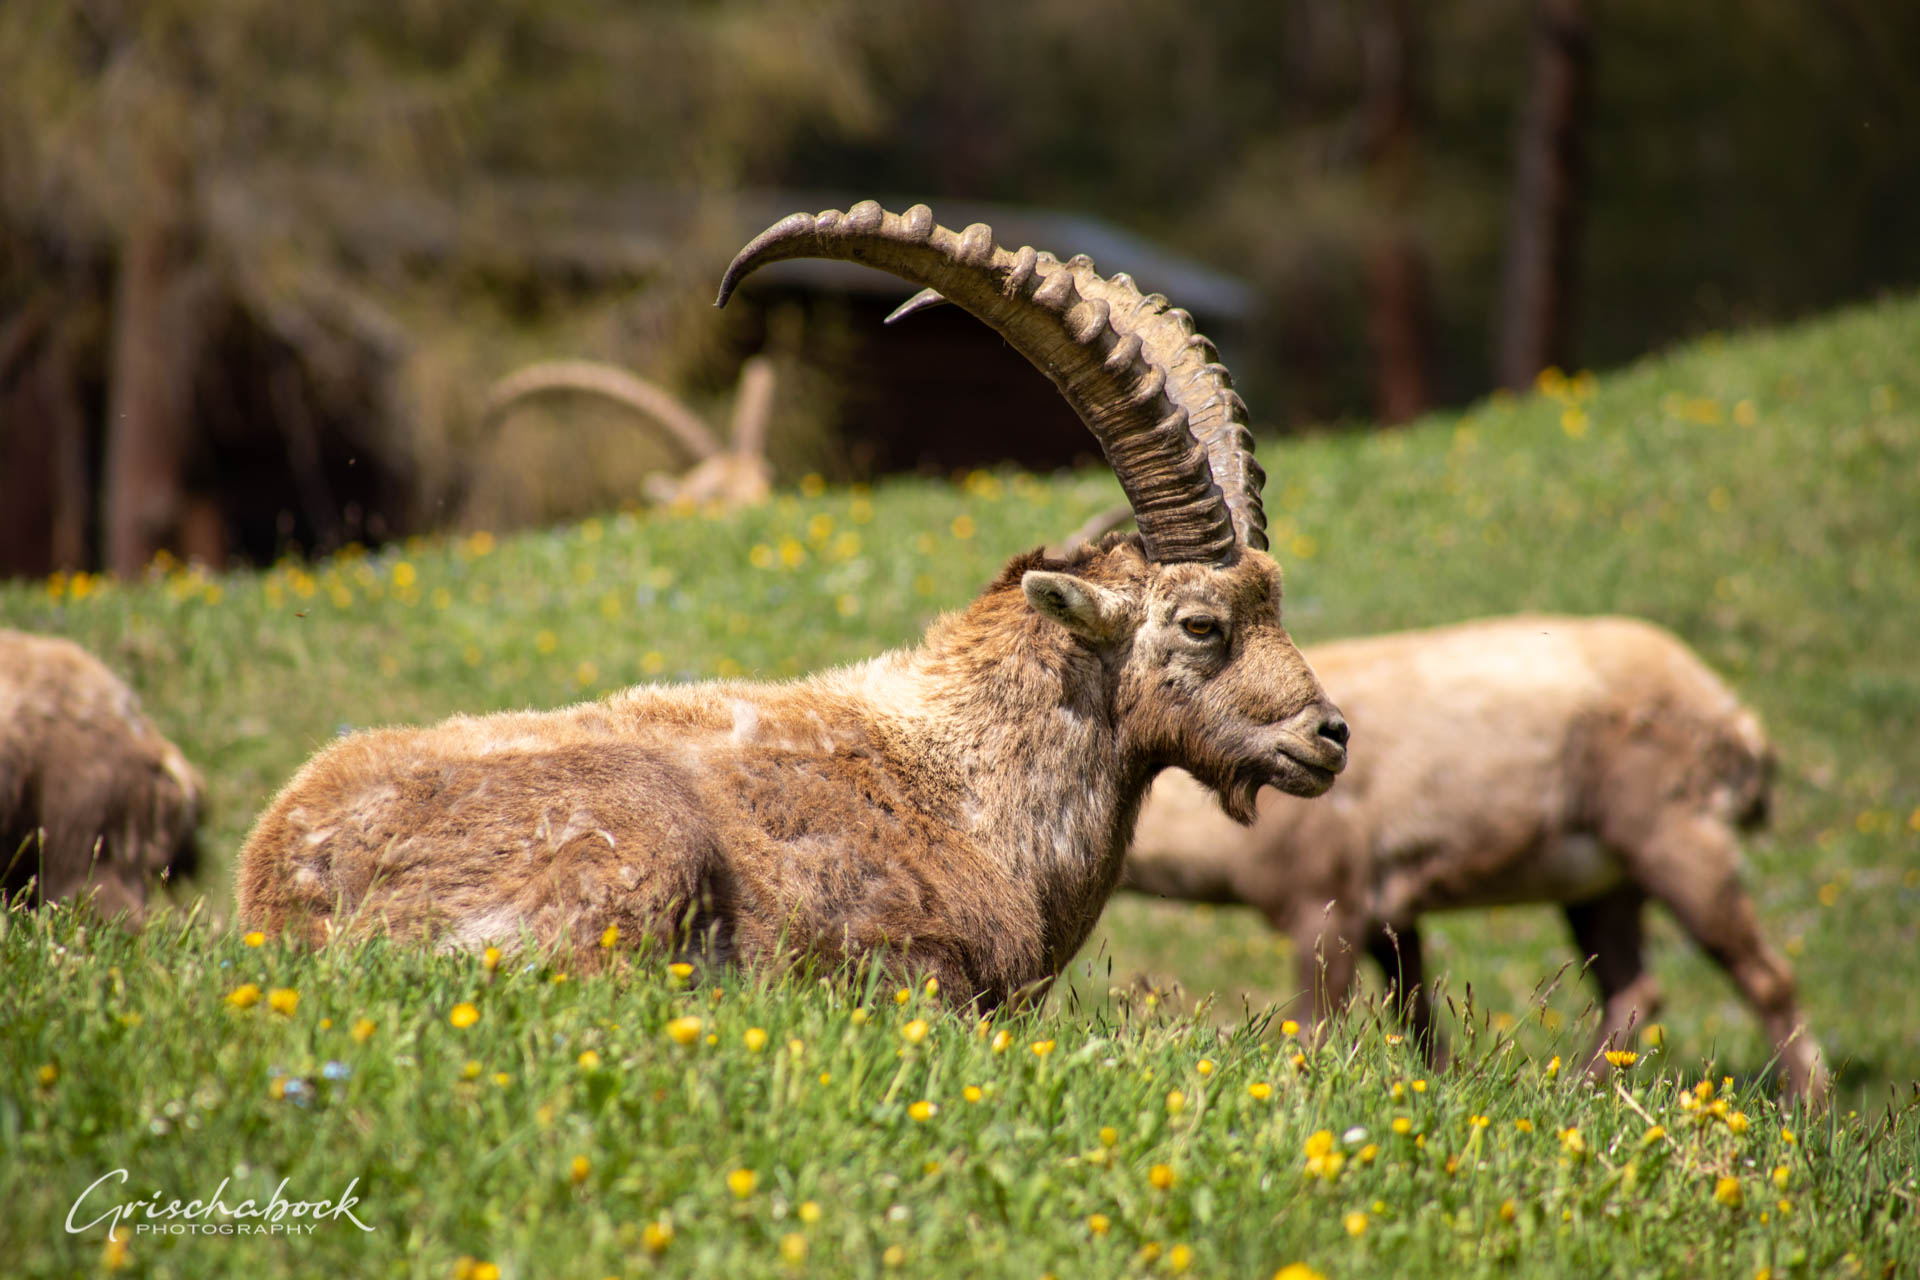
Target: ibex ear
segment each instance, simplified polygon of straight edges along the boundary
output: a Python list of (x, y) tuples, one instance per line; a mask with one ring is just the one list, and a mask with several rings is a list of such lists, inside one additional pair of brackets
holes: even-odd
[(1069, 573), (1055, 571), (1029, 570), (1022, 575), (1021, 585), (1027, 600), (1036, 611), (1086, 639), (1102, 642), (1115, 638), (1123, 628), (1126, 614), (1124, 598), (1117, 593)]

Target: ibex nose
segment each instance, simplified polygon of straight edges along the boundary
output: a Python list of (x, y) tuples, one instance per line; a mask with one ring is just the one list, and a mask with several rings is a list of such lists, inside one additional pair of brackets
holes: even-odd
[(1350, 735), (1350, 730), (1346, 721), (1337, 710), (1329, 710), (1318, 729), (1319, 736), (1328, 740), (1342, 749), (1346, 748)]

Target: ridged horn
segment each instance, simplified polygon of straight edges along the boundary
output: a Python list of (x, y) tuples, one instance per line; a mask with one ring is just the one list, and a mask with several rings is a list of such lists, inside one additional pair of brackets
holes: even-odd
[(1011, 252), (994, 244), (990, 227), (977, 223), (958, 233), (936, 224), (928, 207), (919, 204), (896, 216), (867, 200), (847, 211), (791, 215), (754, 238), (728, 266), (716, 303), (723, 306), (743, 277), (771, 262), (800, 257), (839, 259), (874, 266), (935, 292), (984, 321), (1047, 375), (1101, 445), (1135, 513), (1146, 552), (1153, 561), (1232, 562), (1242, 546), (1266, 547), (1265, 522), (1259, 494), (1263, 475), (1252, 456), (1244, 408), (1209, 342), (1193, 332), (1191, 317), (1159, 295), (1143, 295), (1125, 274), (1103, 279), (1084, 255), (1064, 262), (1028, 247)]
[(635, 375), (613, 366), (586, 360), (559, 360), (534, 363), (502, 378), (488, 391), (483, 408), (483, 420), (490, 421), (520, 399), (538, 394), (560, 391), (594, 394), (612, 400), (659, 424), (690, 456), (692, 462), (701, 462), (721, 452), (722, 446), (703, 421), (666, 391)]

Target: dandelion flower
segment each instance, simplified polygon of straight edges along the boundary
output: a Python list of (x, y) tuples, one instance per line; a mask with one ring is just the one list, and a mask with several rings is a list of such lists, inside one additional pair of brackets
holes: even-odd
[(852, 1025), (857, 1026), (863, 1025), (869, 1020), (870, 1012), (865, 1006), (853, 1009), (849, 1016)]
[(1292, 1019), (1287, 1019), (1282, 1022), (1280, 1028), (1283, 1035), (1291, 1037), (1297, 1035), (1300, 1030), (1300, 1024), (1296, 1021)]
[(937, 1111), (937, 1105), (930, 1101), (923, 1099), (912, 1104), (908, 1109), (909, 1116), (916, 1122), (923, 1123), (930, 1119)]
[(482, 1064), (476, 1060), (467, 1060), (462, 1069), (462, 1079), (473, 1080), (478, 1078), (483, 1070)]
[(896, 991), (895, 997), (897, 1005), (906, 1005), (911, 999), (912, 994), (909, 988), (902, 987)]
[(1099, 1130), (1098, 1138), (1103, 1147), (1111, 1148), (1117, 1144), (1119, 1134), (1116, 1129), (1110, 1126), (1104, 1126)]
[(489, 974), (496, 970), (502, 954), (499, 948), (494, 946), (490, 946), (485, 949), (482, 958), (483, 967)]
[(257, 948), (264, 945), (266, 938), (263, 932), (256, 930), (247, 933), (243, 939), (244, 944), (251, 948)]
[(1290, 1059), (1291, 1064), (1297, 1070), (1304, 1071), (1306, 1066), (1306, 1057), (1304, 1053), (1300, 1052), (1295, 1052)]
[(690, 963), (682, 962), (675, 962), (667, 966), (669, 975), (679, 983), (684, 984), (689, 980), (693, 972), (693, 967)]
[(924, 993), (929, 998), (937, 996), (940, 990), (940, 984), (938, 978), (929, 976), (926, 980), (924, 986)]
[(1149, 1169), (1148, 1180), (1153, 1189), (1165, 1191), (1171, 1188), (1176, 1183), (1176, 1176), (1171, 1167), (1165, 1164), (1155, 1164)]
[(1778, 1165), (1772, 1172), (1771, 1178), (1776, 1188), (1783, 1190), (1787, 1187), (1791, 1177), (1791, 1171), (1787, 1165)]
[(1167, 1251), (1165, 1262), (1168, 1269), (1175, 1273), (1185, 1272), (1190, 1266), (1192, 1261), (1192, 1250), (1187, 1244), (1176, 1244)]
[(350, 1031), (351, 1038), (357, 1043), (364, 1043), (374, 1035), (377, 1030), (377, 1024), (371, 1020), (363, 1017), (357, 1020), (353, 1025)]
[(1196, 1064), (1196, 1071), (1203, 1077), (1210, 1076), (1214, 1069), (1214, 1064), (1210, 1059), (1202, 1058)]
[(1108, 1215), (1100, 1213), (1094, 1213), (1087, 1218), (1087, 1226), (1093, 1234), (1103, 1236), (1107, 1234), (1110, 1229), (1111, 1223)]
[(1503, 1223), (1512, 1223), (1517, 1215), (1517, 1205), (1515, 1200), (1510, 1198), (1502, 1201), (1498, 1210), (1498, 1216)]
[(462, 1002), (454, 1006), (449, 1015), (450, 1024), (458, 1029), (465, 1029), (471, 1027), (479, 1020), (480, 1014), (477, 1008), (472, 1003)]
[(1638, 1061), (1639, 1055), (1636, 1051), (1628, 1050), (1610, 1050), (1605, 1052), (1604, 1057), (1609, 1064), (1620, 1069), (1630, 1068)]
[(1370, 1164), (1378, 1157), (1379, 1149), (1378, 1144), (1368, 1143), (1361, 1148), (1357, 1154), (1357, 1158), (1362, 1165)]
[(882, 1254), (882, 1264), (888, 1268), (898, 1268), (904, 1265), (907, 1255), (906, 1249), (902, 1245), (894, 1244), (887, 1247)]
[(1011, 1046), (1013, 1039), (1011, 1032), (1003, 1028), (994, 1033), (991, 1043), (991, 1051), (996, 1054), (1002, 1053)]
[(1559, 1131), (1559, 1139), (1563, 1147), (1567, 1152), (1576, 1157), (1584, 1156), (1588, 1149), (1584, 1138), (1580, 1130), (1577, 1126), (1565, 1128)]
[(674, 1229), (670, 1223), (664, 1220), (656, 1220), (647, 1224), (642, 1230), (642, 1244), (650, 1254), (658, 1255), (664, 1252), (672, 1242), (674, 1237)]
[(902, 1037), (910, 1044), (918, 1044), (924, 1041), (930, 1030), (929, 1025), (925, 1019), (916, 1018), (907, 1023), (901, 1030)]
[(1649, 1146), (1666, 1138), (1666, 1130), (1664, 1126), (1659, 1124), (1654, 1124), (1644, 1132), (1641, 1142), (1643, 1146)]
[(982, 1100), (983, 1092), (979, 1086), (969, 1085), (962, 1090), (962, 1097), (969, 1103), (977, 1103)]
[(1045, 1057), (1053, 1052), (1056, 1046), (1055, 1040), (1050, 1039), (1033, 1043), (1030, 1047), (1033, 1053), (1038, 1057)]
[(1264, 1101), (1271, 1097), (1272, 1089), (1270, 1085), (1263, 1081), (1251, 1083), (1248, 1087), (1248, 1095), (1256, 1101)]
[(572, 1183), (578, 1185), (586, 1181), (591, 1172), (591, 1161), (586, 1155), (575, 1155), (570, 1162), (569, 1175)]
[(580, 1054), (577, 1059), (577, 1066), (585, 1071), (596, 1071), (601, 1065), (601, 1057), (594, 1049), (587, 1049)]
[(822, 1216), (821, 1206), (816, 1201), (808, 1200), (801, 1203), (797, 1210), (797, 1215), (802, 1222), (808, 1224), (816, 1223)]
[(1525, 1118), (1520, 1118), (1515, 1120), (1515, 1127), (1517, 1131), (1524, 1133), (1532, 1133), (1534, 1130), (1533, 1122), (1529, 1119)]
[(1395, 1116), (1391, 1123), (1392, 1132), (1399, 1135), (1405, 1135), (1411, 1132), (1412, 1128), (1411, 1118), (1406, 1116)]
[(764, 1049), (769, 1037), (765, 1029), (758, 1027), (749, 1027), (742, 1037), (745, 1046), (749, 1052), (757, 1053)]
[(1424, 1079), (1417, 1079), (1412, 1081), (1410, 1086), (1414, 1093), (1423, 1093), (1427, 1091), (1427, 1081)]
[(1324, 1274), (1301, 1262), (1293, 1262), (1282, 1267), (1274, 1273), (1273, 1280), (1326, 1280)]
[(229, 992), (225, 998), (226, 1002), (234, 1008), (247, 1009), (258, 1003), (261, 997), (261, 991), (258, 985), (253, 983), (246, 983)]
[(51, 1087), (59, 1078), (59, 1069), (54, 1063), (43, 1064), (38, 1070), (37, 1075), (38, 1083), (43, 1087)]
[(1731, 1176), (1723, 1176), (1716, 1181), (1713, 1192), (1713, 1199), (1718, 1203), (1729, 1208), (1739, 1208), (1743, 1203), (1743, 1190), (1738, 1178)]
[(1166, 1109), (1169, 1115), (1178, 1115), (1185, 1109), (1187, 1098), (1183, 1091), (1176, 1089), (1168, 1092), (1165, 1101)]
[(1728, 1129), (1735, 1134), (1744, 1134), (1750, 1125), (1748, 1119), (1744, 1112), (1735, 1111), (1725, 1117)]
[(704, 1021), (697, 1016), (687, 1015), (670, 1020), (666, 1025), (666, 1033), (677, 1045), (690, 1046), (700, 1039), (704, 1028)]
[(806, 1237), (799, 1233), (787, 1233), (781, 1237), (779, 1244), (780, 1256), (790, 1265), (797, 1266), (805, 1261), (808, 1250), (808, 1243)]
[(610, 950), (617, 946), (620, 935), (620, 930), (618, 924), (609, 924), (603, 932), (600, 939), (600, 947), (605, 950)]
[(1357, 1237), (1363, 1234), (1367, 1228), (1369, 1219), (1365, 1213), (1355, 1211), (1345, 1215), (1344, 1226), (1348, 1235)]
[(1561, 1068), (1561, 1057), (1555, 1053), (1551, 1058), (1545, 1071), (1546, 1079), (1551, 1080), (1557, 1078)]
[(737, 1168), (727, 1174), (725, 1180), (727, 1188), (736, 1199), (743, 1200), (751, 1196), (757, 1185), (757, 1173), (751, 1169)]
[(274, 1012), (290, 1017), (296, 1012), (300, 997), (298, 991), (290, 988), (277, 988), (270, 991), (267, 998), (269, 1006)]

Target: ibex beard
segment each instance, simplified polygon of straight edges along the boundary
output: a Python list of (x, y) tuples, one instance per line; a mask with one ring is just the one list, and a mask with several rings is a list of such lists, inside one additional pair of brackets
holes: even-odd
[(354, 734), (313, 758), (266, 810), (243, 849), (238, 890), (242, 923), (313, 940), (384, 931), (449, 948), (596, 940), (614, 925), (623, 939), (656, 939), (715, 961), (762, 962), (801, 952), (877, 957), (892, 968), (937, 978), (948, 1001), (991, 1008), (1054, 977), (1083, 943), (1116, 884), (1142, 796), (1159, 770), (1178, 765), (1216, 789), (1227, 811), (1246, 821), (1261, 786), (1316, 796), (1345, 764), (1346, 726), (1282, 626), (1280, 569), (1268, 555), (1243, 406), (1183, 313), (1084, 262), (994, 248), (987, 228), (940, 229), (922, 207), (897, 217), (872, 206), (782, 222), (743, 250), (722, 291), (759, 263), (802, 253), (861, 258), (931, 288), (980, 315), (1047, 370), (1108, 451), (1141, 529), (1056, 561), (1036, 551), (1015, 558), (966, 610), (936, 620), (919, 646), (790, 684), (719, 683), (633, 689), (581, 706)]

